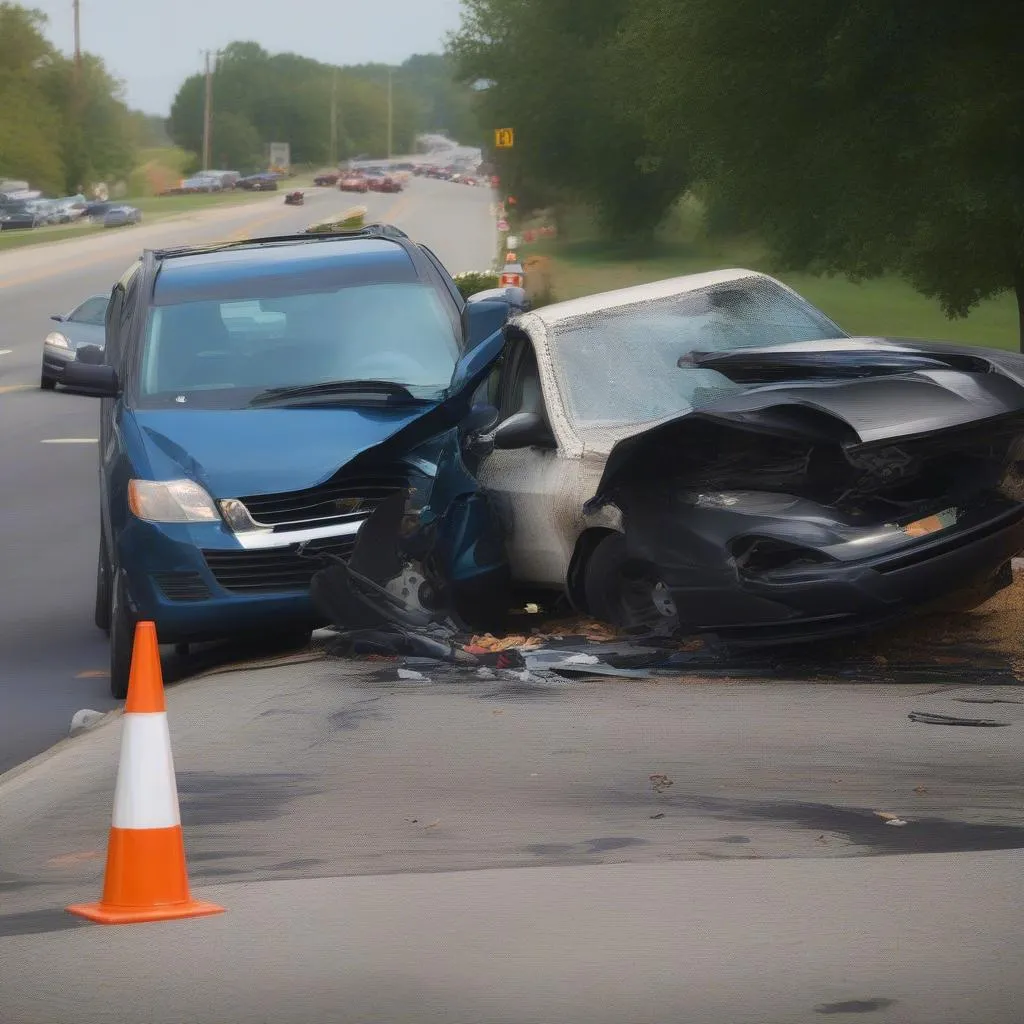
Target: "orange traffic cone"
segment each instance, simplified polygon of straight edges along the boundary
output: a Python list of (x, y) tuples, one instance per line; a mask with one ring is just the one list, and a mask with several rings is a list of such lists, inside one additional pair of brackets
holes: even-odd
[(132, 923), (203, 916), (224, 912), (221, 906), (192, 899), (190, 894), (155, 623), (146, 621), (136, 624), (128, 692), (124, 712), (121, 752), (109, 840), (103, 893), (99, 903), (69, 906), (67, 911), (102, 924)]

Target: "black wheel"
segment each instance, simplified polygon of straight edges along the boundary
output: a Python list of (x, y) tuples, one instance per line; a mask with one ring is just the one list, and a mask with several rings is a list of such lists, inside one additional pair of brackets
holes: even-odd
[(100, 629), (109, 634), (111, 618), (111, 600), (110, 569), (105, 540), (101, 532), (97, 562), (94, 619), (95, 625)]
[(43, 373), (41, 373), (40, 382), (40, 388), (43, 390), (54, 390), (57, 384), (57, 380)]
[(585, 571), (584, 588), (587, 605), (594, 617), (620, 628), (661, 625), (676, 618), (674, 605), (654, 566), (630, 556), (624, 535), (616, 532), (602, 540), (589, 559)]
[(115, 699), (123, 700), (127, 697), (133, 648), (135, 623), (130, 611), (125, 585), (119, 574), (114, 581), (111, 588), (110, 635), (110, 692)]

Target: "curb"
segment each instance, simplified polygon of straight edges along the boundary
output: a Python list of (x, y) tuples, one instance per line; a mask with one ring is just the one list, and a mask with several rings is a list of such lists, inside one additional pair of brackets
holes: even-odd
[(80, 740), (84, 737), (95, 733), (108, 726), (113, 720), (122, 716), (123, 712), (121, 708), (115, 708), (107, 712), (90, 727), (73, 736), (67, 735), (49, 747), (25, 761), (9, 769), (0, 775), (0, 790), (17, 778), (60, 753), (68, 746)]

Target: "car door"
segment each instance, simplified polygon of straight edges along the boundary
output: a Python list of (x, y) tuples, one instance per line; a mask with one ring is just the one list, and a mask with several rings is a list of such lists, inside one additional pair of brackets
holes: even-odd
[(491, 498), (502, 523), (513, 580), (520, 582), (559, 587), (564, 585), (572, 552), (573, 537), (570, 524), (560, 522), (565, 475), (572, 472), (574, 461), (565, 459), (560, 453), (547, 415), (537, 359), (532, 345), (526, 337), (520, 337), (511, 342), (499, 374), (497, 400), (500, 416), (499, 424), (517, 412), (527, 411), (539, 413), (546, 424), (549, 440), (546, 444), (514, 449), (494, 450), (482, 459), (477, 475), (481, 485)]
[[(114, 531), (120, 527), (123, 517), (118, 498), (128, 485), (124, 475), (124, 447), (121, 436), (121, 424), (124, 414), (124, 390), (118, 398), (104, 397), (100, 400), (99, 448), (100, 452), (100, 498), (102, 525), (110, 553), (114, 551)], [(134, 263), (113, 288), (105, 320), (104, 362), (116, 369), (123, 390), (125, 385), (130, 352), (130, 328), (135, 305), (139, 298), (139, 263)]]

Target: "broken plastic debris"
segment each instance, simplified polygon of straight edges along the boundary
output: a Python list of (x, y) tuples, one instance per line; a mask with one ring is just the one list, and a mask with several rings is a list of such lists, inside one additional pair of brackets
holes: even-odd
[(883, 819), (886, 825), (903, 826), (909, 823), (894, 813), (881, 811), (875, 811), (875, 815)]
[(654, 790), (659, 793), (663, 791), (674, 784), (672, 780), (665, 774), (652, 774), (648, 777)]
[(397, 671), (397, 675), (399, 679), (408, 680), (424, 680), (428, 678), (418, 671), (400, 668)]

